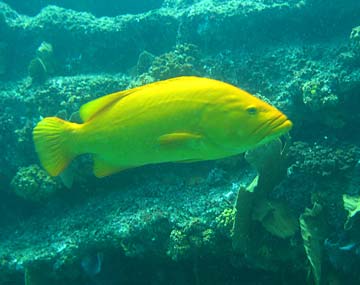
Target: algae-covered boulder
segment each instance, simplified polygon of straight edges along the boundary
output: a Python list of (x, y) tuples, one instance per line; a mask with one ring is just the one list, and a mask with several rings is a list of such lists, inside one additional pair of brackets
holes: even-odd
[(21, 167), (13, 178), (11, 182), (11, 186), (14, 193), (18, 196), (26, 200), (37, 202), (45, 200), (56, 193), (61, 187), (61, 183), (51, 177), (42, 169), (37, 165), (32, 165), (25, 167)]
[(339, 100), (338, 96), (334, 92), (331, 85), (330, 86), (328, 82), (316, 81), (311, 80), (304, 83), (302, 87), (303, 95), (303, 100), (304, 104), (309, 106), (312, 111), (317, 111), (328, 108), (334, 108), (338, 106)]
[(166, 79), (173, 77), (179, 76), (194, 75), (200, 75), (202, 70), (200, 62), (200, 54), (199, 50), (197, 46), (192, 44), (182, 44), (176, 46), (174, 50), (153, 59), (152, 64), (148, 73), (157, 80), (161, 80)]
[(324, 78), (320, 77), (304, 82), (302, 86), (302, 100), (305, 106), (309, 107), (309, 110), (318, 116), (328, 126), (336, 128), (340, 128), (344, 126), (345, 123), (344, 120), (339, 112), (339, 109), (341, 105), (341, 96), (337, 86), (338, 86), (337, 80), (337, 76), (333, 75)]
[(192, 257), (196, 254), (200, 252), (203, 254), (208, 254), (215, 250), (216, 250), (217, 239), (215, 231), (203, 223), (200, 219), (192, 218), (183, 228), (175, 229), (171, 230), (168, 246), (167, 255), (173, 260), (184, 260)]
[(290, 172), (299, 174), (299, 173), (308, 175), (312, 177), (316, 176), (318, 178), (330, 178), (343, 176), (352, 169), (353, 169), (357, 162), (358, 147), (352, 144), (344, 145), (345, 144), (330, 145), (323, 142), (316, 143), (311, 144), (307, 142), (297, 141), (291, 146), (289, 154), (294, 162), (290, 167)]

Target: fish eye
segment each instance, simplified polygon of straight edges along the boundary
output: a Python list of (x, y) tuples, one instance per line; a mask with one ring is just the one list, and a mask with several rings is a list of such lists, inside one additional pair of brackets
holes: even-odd
[(254, 106), (250, 106), (246, 108), (246, 110), (248, 113), (248, 114), (252, 115), (256, 115), (258, 111), (256, 107)]

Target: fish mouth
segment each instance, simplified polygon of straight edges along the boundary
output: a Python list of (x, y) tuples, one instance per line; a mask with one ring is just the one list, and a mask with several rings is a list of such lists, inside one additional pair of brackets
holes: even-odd
[(291, 127), (292, 129), (293, 124), (284, 114), (280, 114), (269, 122), (269, 131), (268, 135), (275, 135), (279, 133), (280, 133), (280, 135), (290, 131)]
[(256, 128), (256, 129), (252, 131), (251, 135), (259, 133), (263, 133), (263, 137), (271, 136), (276, 135), (279, 133), (282, 133), (279, 136), (283, 133), (285, 133), (289, 131), (292, 127), (292, 123), (285, 115), (281, 114), (280, 114), (275, 117), (261, 125)]
[(270, 120), (266, 125), (266, 129), (267, 129), (262, 140), (261, 140), (260, 144), (263, 144), (273, 140), (285, 134), (289, 131), (290, 131), (293, 125), (293, 123), (283, 114), (279, 114), (279, 115)]

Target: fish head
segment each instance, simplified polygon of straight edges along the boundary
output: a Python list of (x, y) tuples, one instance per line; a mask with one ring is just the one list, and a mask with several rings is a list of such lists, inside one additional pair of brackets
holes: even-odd
[(241, 153), (273, 140), (288, 132), (292, 127), (292, 122), (283, 113), (273, 106), (242, 90), (238, 89), (242, 94), (232, 94), (223, 98), (221, 110), (218, 116), (214, 118), (218, 129), (217, 135), (220, 140), (219, 143), (225, 148), (236, 153)]
[(249, 137), (250, 142), (251, 142), (256, 146), (261, 145), (273, 140), (290, 131), (292, 127), (292, 122), (288, 119), (286, 115), (273, 106), (269, 104), (254, 97), (256, 100), (246, 106), (244, 112), (244, 122), (246, 122), (246, 128), (241, 128), (237, 131), (237, 135), (243, 139), (245, 139), (245, 137)]

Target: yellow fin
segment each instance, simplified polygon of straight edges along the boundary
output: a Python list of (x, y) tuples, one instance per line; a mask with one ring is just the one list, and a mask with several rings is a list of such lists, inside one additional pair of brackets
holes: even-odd
[(56, 117), (48, 117), (40, 121), (34, 129), (33, 132), (33, 138), (36, 151), (42, 165), (50, 175), (55, 176), (59, 175), (68, 165), (77, 154), (74, 148), (73, 140), (76, 135), (76, 130), (79, 126), (79, 125), (65, 121)]
[(87, 103), (81, 106), (80, 111), (80, 116), (83, 122), (85, 122), (89, 120), (93, 117), (98, 113), (115, 103), (119, 100), (133, 93), (134, 93), (134, 91), (140, 89), (138, 88), (134, 88), (132, 89), (118, 92), (103, 96)]
[(190, 145), (195, 142), (201, 140), (202, 136), (198, 134), (189, 133), (185, 132), (180, 132), (176, 133), (172, 133), (163, 135), (158, 138), (160, 145), (165, 146), (179, 146)]
[(125, 167), (115, 166), (102, 159), (102, 158), (98, 156), (94, 156), (93, 161), (94, 159), (93, 171), (94, 175), (99, 178), (101, 178), (119, 172), (128, 168), (131, 168), (129, 167)]

